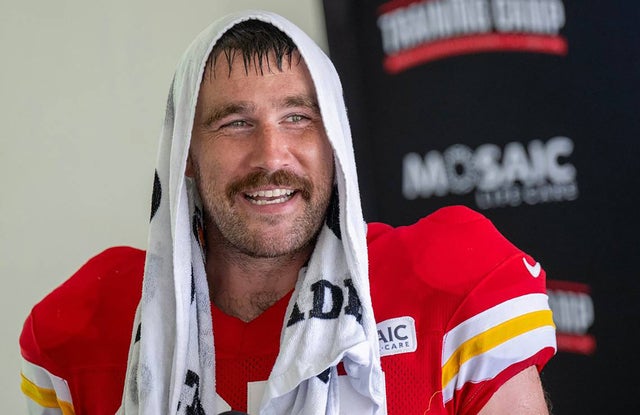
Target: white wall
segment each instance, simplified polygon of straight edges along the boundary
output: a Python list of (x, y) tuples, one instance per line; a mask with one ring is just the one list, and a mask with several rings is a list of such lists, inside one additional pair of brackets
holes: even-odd
[(129, 245), (145, 248), (153, 173), (158, 137), (169, 85), (175, 65), (187, 45), (207, 24), (230, 11), (251, 8), (265, 8), (282, 14), (299, 25), (327, 50), (321, 0), (228, 0), (195, 0), (180, 2), (141, 0), (114, 0), (107, 2), (75, 0), (27, 0), (19, 1), (0, 0), (0, 182), (0, 275), (4, 282), (0, 294), (0, 312), (3, 330), (0, 342), (0, 400), (3, 414), (25, 414), (25, 405), (19, 387), (19, 358), (18, 337), (24, 320), (33, 305), (70, 275), (91, 256), (112, 245)]

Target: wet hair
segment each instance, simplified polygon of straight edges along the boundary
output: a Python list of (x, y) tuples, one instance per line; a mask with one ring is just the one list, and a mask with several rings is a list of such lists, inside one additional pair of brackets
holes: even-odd
[[(233, 62), (237, 54), (241, 54), (246, 74), (251, 65), (262, 74), (271, 71), (273, 65), (281, 72), (285, 62), (291, 65), (297, 47), (289, 36), (271, 24), (258, 20), (252, 19), (238, 23), (224, 33), (214, 46), (206, 65), (206, 71), (215, 77), (214, 68), (218, 59), (225, 58), (228, 66), (228, 74), (230, 75)], [(298, 53), (297, 58), (301, 59)]]

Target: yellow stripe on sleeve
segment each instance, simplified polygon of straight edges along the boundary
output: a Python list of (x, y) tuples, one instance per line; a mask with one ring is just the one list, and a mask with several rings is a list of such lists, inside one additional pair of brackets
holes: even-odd
[(63, 415), (75, 415), (75, 412), (71, 403), (61, 400), (59, 400), (54, 389), (44, 388), (40, 387), (27, 378), (21, 373), (21, 390), (26, 396), (41, 406), (48, 408), (60, 408)]
[(473, 337), (461, 344), (442, 367), (442, 386), (447, 385), (456, 375), (459, 371), (461, 366), (472, 358), (481, 354), (520, 335), (538, 328), (546, 326), (554, 327), (551, 310), (541, 310), (528, 313), (506, 321)]

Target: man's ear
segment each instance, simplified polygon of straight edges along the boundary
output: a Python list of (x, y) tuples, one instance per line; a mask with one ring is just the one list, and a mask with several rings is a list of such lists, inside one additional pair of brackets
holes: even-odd
[(185, 172), (185, 176), (186, 176), (190, 178), (194, 178), (195, 172), (191, 155), (189, 151), (186, 163)]

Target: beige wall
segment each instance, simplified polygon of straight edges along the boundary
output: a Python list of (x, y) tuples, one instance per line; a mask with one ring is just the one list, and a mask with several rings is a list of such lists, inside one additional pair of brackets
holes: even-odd
[(19, 388), (19, 357), (18, 338), (24, 319), (33, 305), (70, 275), (91, 256), (112, 245), (145, 246), (156, 145), (169, 84), (178, 59), (193, 37), (214, 19), (230, 11), (251, 8), (264, 8), (283, 14), (307, 31), (326, 50), (324, 22), (320, 0), (228, 0), (196, 0), (181, 2), (138, 0), (117, 0), (105, 2), (75, 0), (43, 1), (0, 1), (0, 128), (0, 274), (3, 280), (0, 301), (3, 332), (0, 342), (0, 400), (3, 414), (25, 414), (25, 406)]

